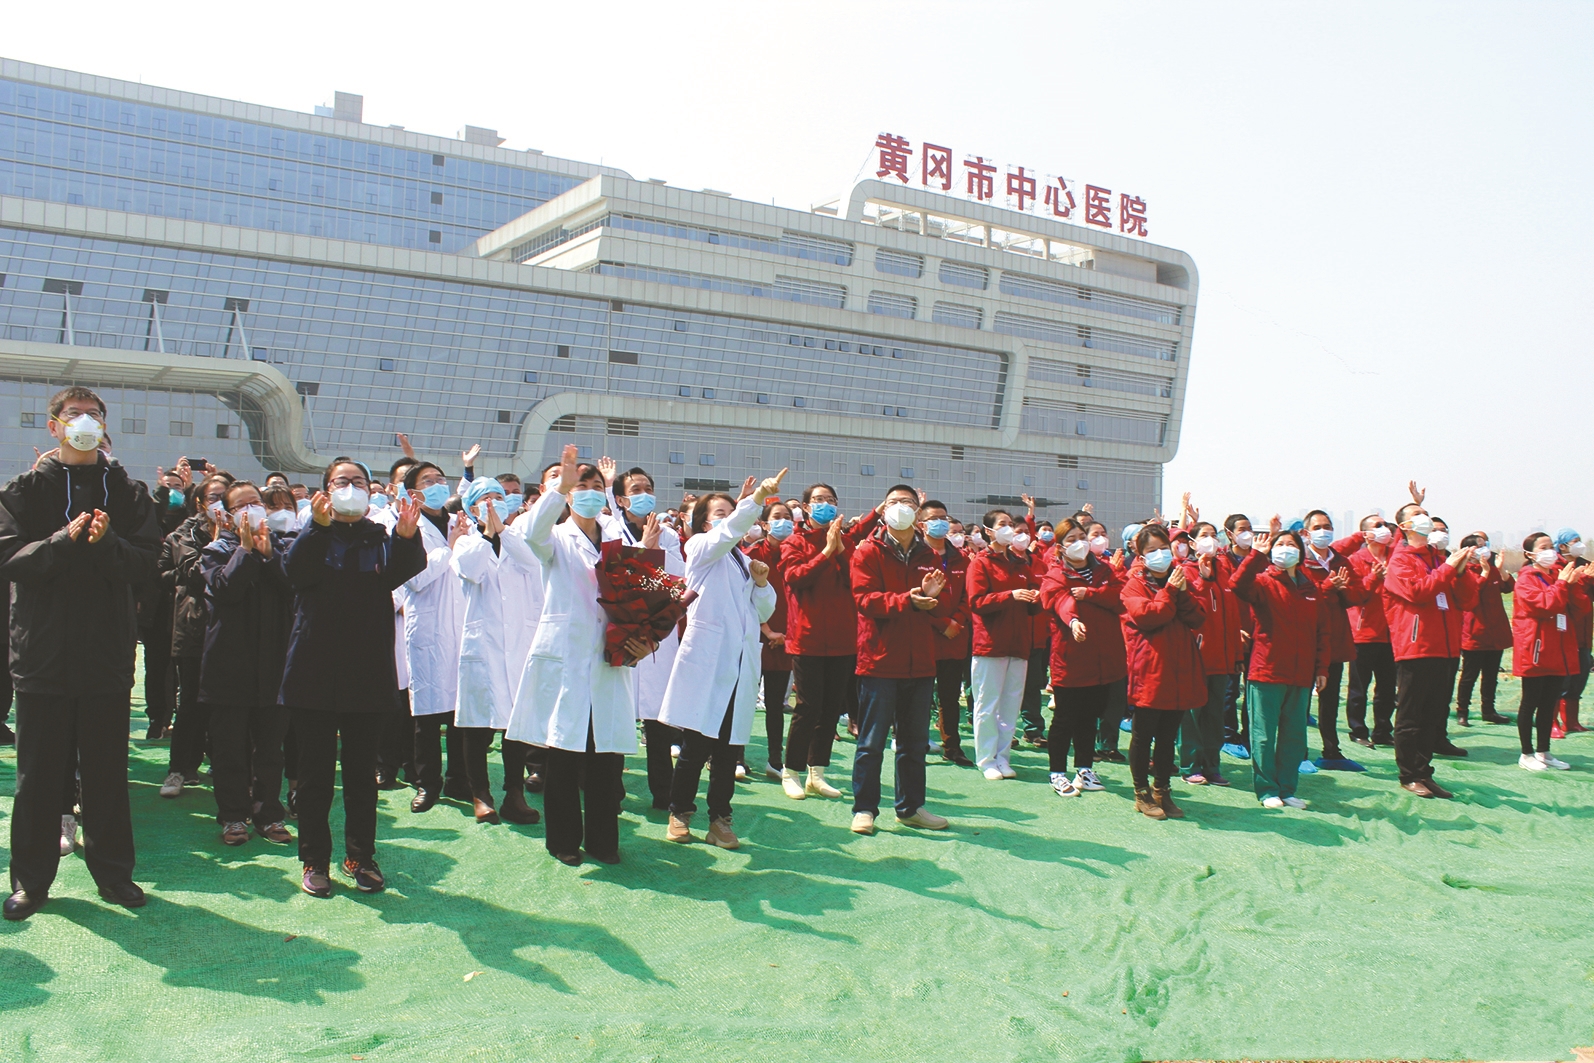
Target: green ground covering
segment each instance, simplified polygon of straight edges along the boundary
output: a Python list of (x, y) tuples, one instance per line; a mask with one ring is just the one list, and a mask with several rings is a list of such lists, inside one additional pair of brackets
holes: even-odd
[[(629, 762), (620, 867), (565, 868), (544, 853), (541, 827), (478, 826), (458, 803), (411, 816), (408, 790), (382, 794), (378, 855), (391, 886), (383, 896), (360, 896), (342, 879), (332, 901), (300, 894), (293, 851), (256, 840), (237, 850), (221, 845), (208, 788), (159, 799), (167, 748), (135, 741), (132, 806), (148, 906), (133, 913), (101, 904), (79, 856), (65, 861), (48, 907), (27, 922), (0, 927), (0, 1060), (742, 1060), (1116, 1060), (1261, 1057), (1561, 1059), (1594, 1040), (1594, 922), (1588, 890), (1594, 859), (1594, 733), (1556, 743), (1574, 772), (1530, 774), (1517, 769), (1514, 728), (1453, 729), (1472, 757), (1440, 766), (1456, 802), (1423, 802), (1397, 789), (1389, 751), (1365, 752), (1367, 775), (1321, 774), (1303, 780), (1309, 811), (1261, 811), (1249, 792), (1249, 766), (1227, 761), (1234, 789), (1174, 787), (1190, 818), (1161, 824), (1133, 814), (1125, 767), (1103, 769), (1109, 792), (1063, 801), (1048, 789), (1044, 753), (1016, 754), (1020, 781), (996, 783), (938, 761), (930, 769), (931, 806), (953, 818), (951, 831), (927, 835), (889, 826), (872, 839), (848, 833), (848, 801), (789, 801), (771, 781), (738, 787), (736, 821), (745, 843), (738, 853), (664, 843), (662, 814), (648, 811), (640, 757)], [(0, 760), (0, 814), (9, 815), (15, 760), (10, 749)], [(839, 742), (835, 760), (844, 786), (853, 746)], [(1505, 685), (1501, 707), (1515, 707), (1516, 685)]]

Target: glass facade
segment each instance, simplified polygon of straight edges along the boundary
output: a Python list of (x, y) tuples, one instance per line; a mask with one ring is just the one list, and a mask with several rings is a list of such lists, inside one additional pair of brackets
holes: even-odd
[(581, 182), (582, 178), (190, 112), (0, 78), (0, 194), (254, 228), (453, 253)]

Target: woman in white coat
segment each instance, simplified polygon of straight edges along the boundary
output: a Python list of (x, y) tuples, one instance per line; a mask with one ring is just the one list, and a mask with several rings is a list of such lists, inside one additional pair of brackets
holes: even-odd
[(766, 499), (776, 495), (785, 469), (738, 502), (720, 493), (699, 499), (691, 510), (691, 536), (685, 545), (687, 585), (698, 594), (688, 609), (687, 626), (660, 712), (660, 722), (682, 729), (682, 746), (672, 781), (667, 840), (691, 842), (690, 823), (703, 766), (711, 761), (708, 797), (710, 827), (704, 838), (714, 845), (733, 850), (740, 844), (731, 826), (731, 801), (742, 751), (750, 735), (761, 670), (760, 625), (773, 614), (776, 603), (767, 565), (745, 556), (739, 543), (757, 520)]
[[(643, 722), (648, 784), (654, 809), (667, 810), (674, 767), (670, 748), (681, 743), (680, 731), (659, 722), (659, 715), (679, 644), (679, 636), (673, 629), (660, 642), (658, 650), (636, 665), (638, 718)], [(658, 523), (654, 482), (647, 471), (639, 467), (617, 474), (614, 460), (604, 457), (597, 463), (610, 487), (610, 506), (617, 515), (623, 539), (630, 545), (640, 545), (653, 527), (657, 527), (657, 544), (664, 554), (664, 572), (685, 577), (686, 565), (680, 538), (675, 531)]]
[[(455, 726), (462, 736), (466, 778), (471, 790), (475, 819), (480, 823), (498, 823), (499, 815), (492, 802), (488, 755), (495, 733), (508, 727), (512, 703), (507, 654), (511, 633), (524, 624), (517, 603), (506, 598), (503, 574), (511, 568), (502, 541), (510, 504), (499, 481), (485, 478), (473, 480), (461, 494), (465, 514), (472, 520), (472, 529), (455, 541), (451, 565), (462, 586), (464, 598), (463, 635), (459, 659)], [(536, 824), (540, 814), (525, 804), (523, 792), (506, 790), (502, 813), (511, 823)], [(506, 780), (524, 773), (524, 746), (506, 739), (501, 750)]]
[[(452, 492), (442, 470), (430, 462), (418, 462), (405, 474), (404, 485), (409, 495), (420, 500), (423, 514), (419, 526), (427, 556), (427, 568), (404, 585), (404, 629), (414, 731), (417, 792), (411, 803), (411, 812), (422, 813), (433, 807), (442, 795), (469, 801), (471, 795), (461, 770), (462, 756), (454, 726), (464, 598), (461, 582), (452, 571), (453, 545), (468, 529), (468, 520), (460, 513), (451, 521), (443, 508)], [(439, 731), (447, 728), (448, 762), (445, 780)]]
[[(529, 521), (515, 525), (543, 566), (545, 585), (544, 609), (517, 693), (509, 737), (548, 748), (544, 790), (545, 842), (550, 853), (569, 866), (580, 865), (582, 844), (596, 860), (618, 863), (618, 821), (625, 754), (636, 752), (635, 683), (629, 668), (610, 666), (603, 655), (607, 617), (598, 601), (596, 565), (602, 542), (620, 537), (614, 521), (599, 521), (606, 501), (602, 476), (593, 465), (578, 465), (575, 445), (564, 446), (557, 490), (545, 492), (531, 511)], [(656, 648), (652, 641), (633, 639), (625, 645), (633, 663)], [(568, 499), (571, 517), (560, 523)]]

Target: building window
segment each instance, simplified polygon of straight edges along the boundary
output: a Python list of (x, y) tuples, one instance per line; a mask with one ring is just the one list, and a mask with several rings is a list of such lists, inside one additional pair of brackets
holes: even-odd
[(965, 456), (966, 450), (964, 445), (953, 445), (951, 448), (951, 459), (960, 461), (965, 460)]
[(428, 242), (434, 244), (441, 244), (441, 232), (437, 230), (430, 230), (428, 234)]
[(432, 191), (430, 194), (430, 202), (434, 205), (441, 205), (443, 202), (443, 193), (440, 191)]
[(770, 396), (767, 394), (759, 393), (756, 400), (758, 404), (765, 405), (770, 404)]
[(538, 382), (538, 374), (534, 371), (526, 371), (523, 378), (525, 383), (534, 384)]
[(122, 434), (146, 434), (146, 420), (141, 418), (122, 418)]
[(915, 477), (915, 471), (913, 467), (900, 467), (899, 474), (904, 479), (910, 479)]
[(556, 348), (556, 356), (560, 358), (571, 358), (571, 349), (569, 345), (558, 345)]
[(895, 416), (900, 417), (907, 417), (907, 408), (903, 407), (895, 407)]
[(193, 423), (190, 421), (178, 421), (174, 420), (169, 422), (169, 435), (173, 436), (184, 437), (192, 436), (193, 432)]
[(607, 421), (607, 434), (611, 436), (640, 437), (640, 421), (634, 419), (610, 418)]
[(511, 423), (511, 411), (507, 410), (497, 410), (497, 423), (503, 424), (507, 424)]
[(443, 166), (445, 162), (445, 157), (441, 154), (434, 154), (432, 157), (432, 164), (439, 167)]
[(269, 349), (260, 347), (251, 348), (251, 354), (252, 360), (263, 362), (269, 362)]
[(871, 476), (875, 475), (875, 467), (871, 464), (862, 464), (859, 468), (860, 475), (865, 476)]
[(608, 360), (613, 363), (632, 365), (637, 365), (639, 360), (638, 354), (634, 352), (611, 350), (608, 353)]
[(1023, 477), (1023, 482), (1024, 486), (1034, 486), (1034, 477), (1027, 475)]
[(699, 466), (714, 466), (718, 463), (716, 456), (712, 454), (700, 454), (698, 461)]
[(682, 386), (678, 388), (678, 395), (681, 397), (692, 397), (693, 389), (688, 386)]
[(20, 417), (20, 427), (37, 427), (37, 417), (36, 413), (30, 412), (23, 412)]
[(806, 398), (800, 396), (793, 399), (793, 406), (797, 408), (806, 408)]
[(981, 267), (943, 261), (939, 269), (939, 280), (945, 284), (983, 290), (988, 286), (988, 271)]
[(215, 430), (217, 439), (234, 439), (239, 438), (239, 426), (235, 425), (217, 424)]
[(395, 359), (383, 358), (379, 360), (379, 371), (390, 372), (395, 371)]
[(877, 272), (913, 278), (922, 277), (924, 260), (922, 255), (880, 248), (876, 250), (875, 267)]
[(296, 390), (301, 396), (308, 397), (313, 397), (318, 396), (319, 390), (319, 382), (300, 381), (296, 383)]
[(1084, 436), (1088, 435), (1088, 426), (1086, 421), (1082, 420), (1078, 420), (1076, 423), (1076, 435), (1080, 436)]
[(677, 465), (684, 465), (685, 461), (685, 457), (684, 452), (675, 452), (673, 451), (669, 453), (668, 464)]
[(674, 331), (681, 332), (688, 331), (688, 323), (685, 321), (678, 321), (673, 322)]
[(550, 430), (556, 432), (572, 432), (576, 431), (576, 419), (574, 415), (564, 415), (554, 420), (550, 426)]
[(715, 389), (711, 388), (703, 388), (701, 394), (702, 398), (711, 400), (714, 399), (716, 394)]
[(917, 299), (911, 296), (880, 291), (872, 291), (869, 295), (866, 308), (869, 313), (908, 319), (914, 319), (917, 311)]
[(1076, 481), (1076, 489), (1080, 491), (1085, 491), (1089, 490), (1089, 481), (1086, 479), (1080, 479)]
[(949, 303), (938, 302), (933, 305), (931, 318), (934, 323), (979, 330), (982, 324), (983, 313), (982, 308)]

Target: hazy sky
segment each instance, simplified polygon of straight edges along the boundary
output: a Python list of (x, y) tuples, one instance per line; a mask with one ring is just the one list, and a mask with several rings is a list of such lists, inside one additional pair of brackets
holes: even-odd
[(1594, 395), (1589, 349), (1594, 6), (1587, 4), (1403, 4), (823, 3), (581, 3), (154, 5), (79, 3), (68, 20), (47, 4), (9, 10), (0, 55), (307, 112), (338, 89), (364, 94), (366, 121), (453, 136), (464, 123), (497, 127), (509, 146), (616, 165), (634, 174), (802, 208), (842, 191), (881, 129), (1134, 192), (1147, 200), (1152, 240), (1190, 252), (1202, 276), (1180, 450), (1165, 472), (1168, 503), (1188, 488), (1205, 514), (1393, 509), (1411, 477), (1430, 487), (1429, 508), (1458, 528), (1510, 532), (1571, 522), (1594, 533), (1586, 428)]

